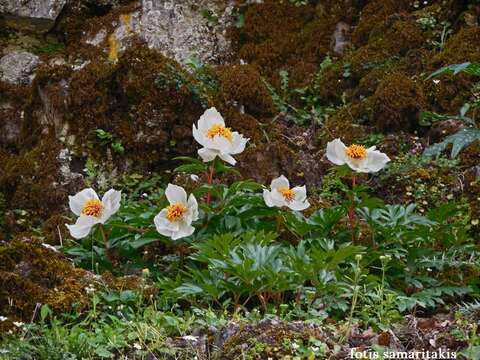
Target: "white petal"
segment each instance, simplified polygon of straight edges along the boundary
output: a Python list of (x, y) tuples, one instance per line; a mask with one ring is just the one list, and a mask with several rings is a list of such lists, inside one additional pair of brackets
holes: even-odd
[(183, 187), (171, 184), (168, 184), (168, 185), (165, 191), (165, 194), (170, 204), (173, 204), (180, 203), (186, 206), (187, 206), (187, 194)]
[(357, 172), (363, 172), (361, 173), (368, 172), (369, 172), (366, 168), (366, 163), (367, 165), (368, 160), (367, 158), (361, 159), (353, 159), (347, 156), (346, 157), (346, 162), (351, 169)]
[(202, 148), (198, 150), (198, 153), (201, 158), (202, 158), (203, 162), (209, 162), (214, 160), (217, 155), (219, 155), (219, 152), (216, 150), (206, 148)]
[(199, 215), (198, 210), (198, 204), (196, 199), (194, 195), (192, 194), (191, 193), (188, 199), (188, 206), (191, 216), (191, 220), (194, 221), (198, 220)]
[(193, 125), (192, 131), (194, 139), (201, 145), (204, 146), (206, 146), (208, 140), (202, 132), (195, 127), (195, 125)]
[(242, 135), (237, 132), (233, 132), (232, 136), (231, 153), (232, 154), (239, 154), (243, 152), (247, 143), (250, 139), (246, 138)]
[(224, 120), (222, 116), (217, 110), (215, 107), (212, 107), (204, 112), (204, 113), (200, 118), (198, 122), (198, 130), (202, 133), (206, 133), (213, 125), (218, 124), (222, 126), (226, 126)]
[(169, 229), (169, 227), (171, 223), (165, 218), (166, 210), (164, 209), (158, 214), (154, 217), (154, 222), (156, 229), (160, 234), (165, 236), (170, 237), (173, 231)]
[(102, 198), (102, 202), (104, 206), (104, 210), (102, 215), (101, 222), (104, 223), (113, 215), (119, 210), (121, 201), (121, 193), (122, 192), (111, 189), (106, 192)]
[(73, 196), (69, 196), (69, 205), (71, 210), (75, 215), (80, 216), (81, 214), (82, 209), (86, 201), (90, 199), (99, 199), (98, 196), (94, 190), (90, 188), (86, 188), (75, 195)]
[(219, 156), (221, 159), (228, 163), (232, 165), (235, 165), (236, 163), (236, 161), (231, 155), (223, 153), (220, 153)]
[(294, 191), (295, 195), (295, 200), (298, 201), (303, 202), (306, 198), (307, 191), (306, 190), (306, 186), (298, 186), (291, 189)]
[(218, 150), (222, 153), (231, 153), (232, 147), (232, 143), (226, 138), (222, 136), (218, 135), (216, 135), (213, 139), (211, 145), (210, 143), (207, 147)]
[(270, 191), (266, 189), (264, 189), (263, 192), (263, 196), (265, 203), (268, 207), (274, 207), (275, 205), (273, 201), (272, 196)]
[(389, 157), (385, 154), (379, 151), (375, 150), (369, 150), (371, 151), (367, 151), (367, 162), (365, 166), (369, 173), (370, 172), (377, 172), (383, 168), (390, 161)]
[(287, 206), (291, 209), (297, 211), (301, 211), (307, 209), (310, 205), (308, 201), (297, 201), (295, 200), (287, 204)]
[(282, 194), (276, 189), (272, 189), (271, 194), (271, 200), (274, 205), (278, 207), (280, 207), (287, 206), (287, 202)]
[(99, 223), (99, 219), (96, 218), (91, 216), (82, 216), (78, 217), (76, 222), (74, 225), (70, 225), (66, 224), (66, 225), (69, 230), (72, 237), (76, 239), (80, 239), (86, 237), (90, 232), (93, 226)]
[(347, 157), (345, 152), (346, 148), (346, 147), (343, 142), (339, 139), (336, 139), (332, 141), (327, 143), (327, 148), (326, 153), (328, 160), (337, 165), (342, 165), (346, 163)]
[(181, 238), (187, 237), (193, 234), (195, 230), (195, 228), (189, 224), (183, 223), (182, 224), (177, 232), (173, 233), (171, 237), (173, 241)]
[(285, 187), (289, 188), (290, 186), (288, 179), (283, 175), (282, 175), (277, 178), (272, 180), (271, 184), (271, 188), (274, 189)]

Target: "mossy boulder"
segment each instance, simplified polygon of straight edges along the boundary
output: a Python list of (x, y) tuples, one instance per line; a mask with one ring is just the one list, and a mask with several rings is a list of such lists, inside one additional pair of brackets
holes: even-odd
[(3, 316), (8, 317), (9, 321), (0, 322), (0, 326), (11, 326), (11, 321), (20, 321), (29, 322), (33, 316), (38, 304), (48, 304), (53, 311), (60, 312), (66, 312), (76, 308), (80, 311), (88, 302), (88, 298), (84, 288), (87, 280), (86, 271), (74, 268), (69, 260), (62, 255), (28, 239), (22, 238), (9, 243), (0, 243), (0, 312)]
[(219, 94), (223, 97), (226, 104), (233, 104), (239, 106), (244, 106), (247, 113), (252, 115), (263, 116), (268, 116), (274, 113), (275, 109), (269, 92), (265, 84), (262, 79), (259, 69), (254, 65), (232, 65), (230, 66), (222, 66), (217, 69), (219, 81)]
[(372, 99), (373, 103), (372, 107), (373, 111), (373, 121), (378, 131), (385, 133), (401, 130), (413, 130), (418, 123), (419, 116), (421, 111), (425, 110), (427, 106), (423, 89), (420, 84), (408, 76), (402, 73), (395, 72), (382, 79), (375, 92)]
[(216, 347), (218, 346), (221, 350), (217, 353), (215, 358), (224, 360), (235, 359), (242, 357), (246, 359), (280, 359), (293, 358), (296, 354), (296, 347), (300, 344), (308, 346), (312, 341), (323, 342), (328, 350), (328, 344), (331, 345), (332, 335), (328, 333), (323, 329), (317, 326), (299, 321), (293, 322), (285, 322), (274, 319), (268, 319), (257, 322), (236, 324), (230, 324), (223, 332), (227, 338), (218, 337)]

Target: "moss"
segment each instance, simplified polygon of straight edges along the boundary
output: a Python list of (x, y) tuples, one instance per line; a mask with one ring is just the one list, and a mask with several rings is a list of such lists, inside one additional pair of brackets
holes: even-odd
[(480, 162), (480, 140), (478, 140), (463, 149), (460, 154), (460, 162), (462, 166), (469, 167), (473, 167), (477, 166)]
[(268, 0), (262, 3), (249, 5), (244, 14), (245, 22), (244, 26), (231, 32), (231, 36), (237, 59), (258, 66), (263, 76), (276, 86), (279, 82), (278, 71), (287, 70), (291, 75), (291, 87), (303, 86), (318, 69), (318, 65), (329, 51), (331, 43), (331, 37), (341, 16), (335, 8), (324, 7), (316, 8), (311, 4), (303, 6), (295, 6), (287, 1), (281, 2), (274, 0)]
[(374, 0), (369, 2), (362, 10), (361, 16), (357, 26), (352, 34), (352, 41), (356, 47), (360, 47), (364, 45), (369, 41), (371, 33), (377, 31), (379, 26), (383, 26), (383, 22), (391, 15), (398, 13), (406, 12), (410, 7), (410, 1), (406, 0)]
[[(3, 82), (0, 81), (0, 147), (13, 152), (17, 152), (21, 146), (21, 133), (22, 125), (24, 122), (24, 113), (30, 102), (32, 90), (27, 86), (15, 85)], [(16, 136), (9, 136), (12, 132), (14, 128), (13, 133), (17, 133)]]
[[(39, 75), (37, 82), (48, 95), (50, 101), (69, 127), (69, 134), (82, 141), (75, 141), (75, 151), (80, 156), (87, 154), (99, 164), (110, 158), (119, 169), (125, 169), (126, 157), (137, 166), (137, 170), (148, 170), (157, 163), (177, 154), (192, 154), (194, 149), (191, 133), (192, 123), (197, 120), (205, 107), (213, 105), (209, 92), (190, 74), (184, 70), (174, 61), (168, 59), (158, 51), (150, 49), (141, 43), (136, 43), (119, 56), (117, 64), (111, 63), (102, 58), (93, 61), (78, 71), (71, 72), (55, 67), (45, 67)], [(94, 132), (98, 127), (109, 132), (125, 147), (125, 155), (112, 153), (108, 147), (100, 146)], [(59, 90), (60, 77), (68, 80), (68, 92)]]
[(73, 268), (70, 262), (61, 255), (25, 239), (14, 241), (6, 245), (0, 246), (0, 312), (5, 316), (27, 322), (31, 320), (34, 311), (38, 303), (47, 304), (56, 312), (65, 312), (71, 310), (73, 306), (85, 307), (87, 299), (81, 279), (84, 277), (85, 271)]
[(340, 138), (347, 143), (353, 143), (365, 137), (367, 133), (367, 128), (360, 123), (369, 122), (371, 115), (371, 103), (370, 99), (365, 100), (365, 101), (355, 104), (348, 105), (340, 109), (326, 120), (324, 128), (320, 135), (320, 139), (323, 147), (329, 141), (335, 138)]
[(324, 71), (321, 78), (318, 81), (318, 96), (324, 101), (328, 103), (342, 104), (343, 98), (344, 93), (351, 89), (352, 85), (351, 80), (343, 76), (344, 72), (343, 64), (340, 62), (334, 64)]
[(235, 333), (226, 340), (222, 347), (221, 360), (238, 359), (239, 354), (248, 359), (286, 359), (297, 354), (291, 345), (294, 342), (299, 343), (308, 344), (311, 339), (315, 339), (325, 341), (328, 339), (318, 328), (298, 322), (289, 323), (272, 320), (264, 320), (256, 323), (241, 324)]
[(478, 39), (480, 36), (480, 27), (476, 26), (472, 27), (461, 28), (457, 33), (453, 35), (446, 41), (444, 49), (437, 55), (432, 58), (429, 65), (429, 69), (433, 71), (443, 66), (458, 63), (462, 63), (467, 61), (474, 62), (480, 62), (480, 46)]
[(44, 242), (51, 245), (60, 245), (62, 240), (68, 237), (68, 230), (65, 225), (69, 220), (66, 216), (60, 213), (52, 214), (42, 225), (41, 232), (44, 237), (45, 237)]
[(411, 130), (417, 125), (420, 112), (426, 108), (426, 102), (422, 87), (416, 82), (406, 75), (401, 73), (395, 72), (385, 77), (380, 83), (373, 97), (373, 120), (379, 132), (390, 132), (398, 130)]
[[(440, 82), (436, 83), (430, 80), (425, 82), (426, 90), (427, 95), (431, 103), (435, 106), (437, 111), (441, 112), (445, 112), (453, 114), (458, 112), (458, 110), (470, 96), (472, 86), (477, 80), (476, 78), (465, 74), (460, 74), (456, 75), (446, 75), (439, 78)], [(444, 66), (457, 63), (470, 62), (480, 62), (480, 44), (477, 42), (480, 35), (480, 28), (477, 26), (460, 29), (457, 33), (451, 36), (446, 43), (444, 50), (430, 60), (427, 65), (427, 71), (432, 72)]]
[(28, 220), (33, 221), (36, 216), (47, 216), (52, 209), (57, 209), (59, 205), (65, 203), (66, 195), (65, 190), (57, 186), (57, 177), (59, 166), (57, 158), (59, 147), (58, 142), (51, 136), (45, 136), (42, 142), (30, 150), (28, 149), (17, 155), (9, 155), (1, 165), (3, 171), (0, 172), (0, 188), (7, 196), (7, 203), (15, 206), (15, 209), (23, 209), (31, 212)]
[(262, 80), (259, 70), (255, 65), (234, 65), (230, 66), (222, 66), (217, 69), (219, 81), (219, 92), (223, 98), (225, 104), (237, 104), (245, 106), (246, 112), (255, 116), (268, 116), (274, 113), (275, 109), (269, 92)]
[(354, 77), (358, 79), (364, 76), (372, 67), (388, 65), (405, 56), (408, 51), (421, 47), (425, 41), (421, 31), (414, 19), (406, 16), (394, 17), (387, 21), (384, 21), (382, 27), (370, 35), (369, 43), (350, 53), (347, 57), (345, 61), (350, 64)]

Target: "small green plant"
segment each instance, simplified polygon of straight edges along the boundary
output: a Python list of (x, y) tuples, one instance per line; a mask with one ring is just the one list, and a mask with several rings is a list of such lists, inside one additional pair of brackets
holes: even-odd
[(114, 152), (119, 154), (123, 154), (125, 150), (120, 140), (115, 140), (113, 135), (109, 132), (102, 129), (96, 129), (95, 132), (96, 136), (100, 141), (102, 145), (106, 146), (110, 146), (111, 148)]

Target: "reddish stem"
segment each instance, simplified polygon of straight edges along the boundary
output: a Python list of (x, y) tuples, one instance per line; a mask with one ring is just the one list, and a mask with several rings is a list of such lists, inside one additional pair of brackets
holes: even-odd
[[(209, 185), (212, 185), (213, 181), (214, 172), (214, 168), (215, 167), (211, 166), (208, 173), (207, 174), (207, 180)], [(211, 199), (211, 194), (210, 189), (207, 194), (207, 198), (206, 201), (208, 205), (210, 205)]]

